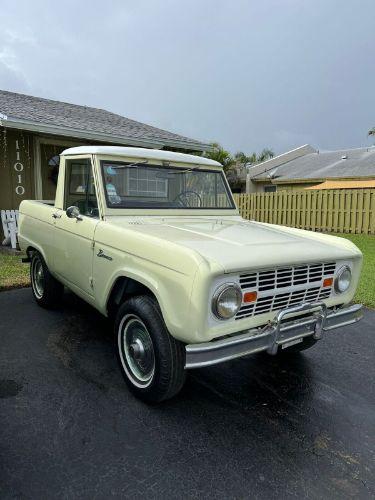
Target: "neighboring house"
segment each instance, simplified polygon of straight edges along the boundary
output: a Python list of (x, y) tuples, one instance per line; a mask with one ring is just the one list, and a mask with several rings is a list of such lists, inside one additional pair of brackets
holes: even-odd
[(202, 152), (210, 149), (209, 145), (100, 109), (66, 103), (0, 90), (0, 209), (17, 209), (22, 199), (54, 199), (57, 173), (57, 162), (59, 153), (68, 147), (89, 144), (119, 145), (163, 149), (185, 152)]
[(298, 148), (258, 164), (248, 170), (246, 185), (246, 192), (270, 192), (282, 190), (325, 189), (361, 188), (368, 188), (375, 187), (375, 147), (360, 148), (334, 151), (319, 152), (307, 144)]

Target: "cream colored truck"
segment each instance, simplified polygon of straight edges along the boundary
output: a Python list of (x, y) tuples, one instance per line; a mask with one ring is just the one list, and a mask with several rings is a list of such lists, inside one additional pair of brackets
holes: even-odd
[(175, 395), (182, 387), (187, 369), (207, 366), (260, 351), (275, 354), (298, 352), (312, 346), (333, 329), (358, 321), (362, 315), (362, 305), (350, 305), (359, 280), (362, 254), (349, 240), (286, 227), (244, 220), (238, 213), (221, 165), (209, 159), (174, 152), (121, 147), (89, 146), (68, 149), (62, 153), (55, 202), (23, 201), (20, 206), (19, 244), (30, 260), (32, 290), (37, 303), (46, 308), (60, 304), (64, 286), (70, 289), (106, 316), (113, 317), (119, 363), (128, 386), (138, 397), (150, 402), (162, 401)]

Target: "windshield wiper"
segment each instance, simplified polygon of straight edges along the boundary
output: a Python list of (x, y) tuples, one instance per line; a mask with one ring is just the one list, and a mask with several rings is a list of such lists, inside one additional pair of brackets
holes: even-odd
[[(172, 176), (179, 174), (183, 174), (195, 171), (199, 169), (199, 167), (194, 167), (182, 170), (183, 169), (173, 170), (175, 171), (170, 170), (166, 167), (161, 165), (150, 165), (149, 169), (156, 170), (160, 170), (155, 176), (156, 178), (167, 179)], [(128, 164), (120, 165), (111, 165), (111, 168), (115, 170), (119, 169), (132, 168), (137, 168), (147, 164), (149, 160), (144, 160), (146, 161)], [(164, 172), (161, 170), (163, 169), (167, 170)]]
[(180, 169), (172, 171), (173, 170), (168, 170), (165, 172), (161, 172), (161, 171), (157, 174), (156, 175), (157, 178), (163, 178), (165, 179), (175, 175), (184, 174), (190, 172), (192, 172), (198, 169), (198, 167), (193, 167), (195, 168), (191, 168), (183, 170)]
[(193, 167), (195, 168), (191, 168), (184, 170), (180, 170), (180, 168), (177, 172), (177, 170), (173, 172), (171, 171), (168, 173), (175, 175), (173, 174), (178, 174), (190, 172), (194, 171), (198, 169), (198, 167)]
[(144, 165), (148, 163), (148, 160), (144, 160), (146, 161), (134, 163), (122, 165), (111, 165), (111, 168), (114, 169), (132, 168), (136, 168), (139, 166), (140, 166)]

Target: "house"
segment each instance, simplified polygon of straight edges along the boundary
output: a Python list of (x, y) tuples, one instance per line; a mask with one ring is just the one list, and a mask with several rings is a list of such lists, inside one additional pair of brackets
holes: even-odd
[(249, 168), (246, 183), (246, 192), (272, 192), (282, 190), (322, 189), (365, 188), (375, 187), (375, 147), (372, 147), (320, 152), (309, 145), (305, 145), (280, 155)]
[(185, 152), (200, 152), (211, 149), (209, 145), (196, 140), (185, 137), (100, 109), (61, 102), (0, 90), (0, 209), (17, 209), (22, 199), (54, 199), (57, 173), (58, 156), (61, 151), (69, 147), (87, 144), (119, 145), (163, 149)]

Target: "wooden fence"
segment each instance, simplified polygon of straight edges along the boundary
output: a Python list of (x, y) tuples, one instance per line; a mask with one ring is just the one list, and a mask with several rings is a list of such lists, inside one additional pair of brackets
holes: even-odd
[(269, 193), (235, 194), (235, 200), (242, 216), (247, 219), (311, 230), (333, 232), (375, 234), (375, 189), (342, 189), (338, 190), (327, 190), (283, 191)]

